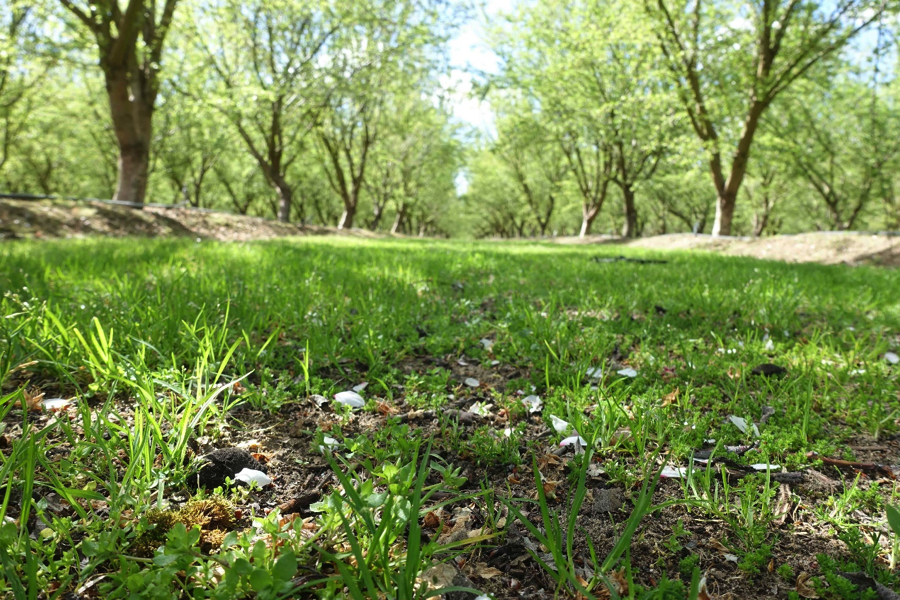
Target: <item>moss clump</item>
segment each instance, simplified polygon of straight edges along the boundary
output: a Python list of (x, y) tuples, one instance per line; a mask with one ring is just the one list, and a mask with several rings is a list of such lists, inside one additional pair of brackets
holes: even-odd
[(208, 552), (219, 547), (230, 529), (235, 525), (235, 507), (221, 496), (191, 500), (178, 510), (165, 510), (151, 509), (146, 515), (146, 520), (153, 527), (142, 533), (135, 542), (134, 549), (139, 556), (151, 556), (159, 546), (165, 543), (166, 535), (173, 526), (180, 522), (188, 529), (198, 526), (201, 532), (199, 544), (202, 551)]

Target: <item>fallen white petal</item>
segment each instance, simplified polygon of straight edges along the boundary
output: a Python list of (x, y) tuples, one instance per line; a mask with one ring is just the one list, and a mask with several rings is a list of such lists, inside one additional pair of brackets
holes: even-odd
[(562, 440), (559, 445), (562, 447), (570, 445), (577, 443), (584, 447), (588, 446), (587, 445), (587, 441), (583, 438), (579, 436), (571, 436)]
[(511, 435), (512, 429), (510, 428), (505, 428), (504, 431), (504, 436), (506, 437), (510, 437)]
[(587, 474), (592, 477), (598, 477), (603, 474), (605, 474), (605, 470), (597, 463), (591, 463), (588, 468)]
[(522, 399), (522, 403), (527, 407), (530, 413), (535, 413), (540, 411), (542, 407), (542, 401), (538, 396), (534, 395), (529, 395)]
[(468, 386), (474, 388), (479, 386), (480, 384), (479, 380), (470, 377), (465, 379), (464, 383)]
[(587, 376), (593, 379), (598, 379), (602, 378), (602, 367), (589, 367), (586, 372)]
[(687, 473), (687, 469), (684, 467), (674, 468), (670, 466), (667, 466), (662, 469), (660, 476), (662, 478), (681, 478)]
[(494, 343), (493, 341), (485, 338), (484, 338), (480, 340), (480, 342), (484, 348), (484, 349), (489, 350), (491, 349)]
[(249, 484), (255, 482), (261, 487), (265, 487), (274, 481), (261, 471), (245, 468), (235, 475), (235, 479)]
[(360, 408), (365, 405), (365, 401), (357, 392), (351, 391), (343, 391), (345, 392), (340, 392), (334, 395), (335, 400), (339, 403), (355, 408)]
[(900, 363), (900, 356), (893, 352), (887, 352), (884, 356), (885, 360), (892, 364), (896, 364)]
[(628, 377), (633, 378), (637, 376), (638, 372), (631, 368), (625, 368), (618, 371), (617, 370), (617, 374)]
[(340, 446), (340, 442), (335, 439), (328, 436), (324, 436), (323, 440), (324, 444), (318, 447), (319, 451), (324, 453), (326, 448), (326, 447), (330, 449), (336, 448)]
[(494, 360), (490, 362), (491, 366), (496, 366), (500, 364), (500, 361), (498, 360)]
[(774, 350), (774, 345), (773, 341), (770, 339), (768, 340), (767, 340), (765, 345), (764, 348), (766, 351), (770, 351)]
[(353, 391), (357, 392), (361, 392), (362, 391), (366, 388), (368, 384), (367, 382), (363, 382), (363, 383), (353, 387)]
[(737, 563), (739, 562), (739, 558), (736, 555), (727, 553), (722, 555), (724, 557), (726, 561)]
[(50, 399), (45, 399), (41, 401), (42, 407), (46, 410), (58, 410), (63, 408), (69, 405), (72, 401), (71, 399), (55, 398)]
[(778, 465), (771, 465), (764, 463), (758, 463), (749, 466), (755, 470), (760, 471), (766, 471), (767, 469), (773, 471), (781, 467)]
[(467, 410), (480, 416), (485, 417), (490, 415), (490, 408), (494, 405), (480, 402), (476, 402)]
[(558, 432), (564, 432), (568, 430), (570, 426), (569, 423), (559, 418), (554, 415), (549, 415), (554, 429)]
[(730, 422), (734, 424), (742, 433), (746, 433), (748, 428), (746, 420), (740, 417), (732, 415), (729, 418)]

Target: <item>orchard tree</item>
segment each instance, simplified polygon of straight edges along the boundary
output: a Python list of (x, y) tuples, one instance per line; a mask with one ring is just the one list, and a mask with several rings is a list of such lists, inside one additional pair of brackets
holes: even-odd
[[(539, 110), (565, 156), (583, 199), (581, 236), (587, 235), (605, 203), (611, 185), (621, 190), (624, 210), (623, 236), (636, 236), (638, 218), (635, 200), (637, 191), (653, 174), (662, 156), (668, 132), (674, 124), (672, 100), (666, 86), (660, 85), (658, 53), (653, 51), (651, 35), (641, 12), (627, 0), (557, 0), (553, 2), (524, 6), (512, 20), (512, 26), (501, 30), (495, 48), (504, 61), (500, 83), (532, 99), (534, 110)], [(565, 20), (558, 19), (559, 14), (569, 15)]]
[(178, 0), (164, 0), (160, 6), (153, 0), (128, 0), (124, 7), (120, 5), (120, 0), (92, 0), (83, 3), (79, 0), (58, 0), (80, 24), (81, 33), (92, 37), (100, 69), (103, 75), (118, 149), (118, 176), (113, 199), (141, 204), (145, 201), (149, 172), (153, 117), (160, 86), (159, 76), (165, 42), (171, 26)]
[(795, 175), (818, 197), (827, 215), (829, 230), (851, 230), (881, 192), (885, 178), (896, 170), (900, 156), (900, 113), (871, 89), (856, 80), (842, 78), (825, 90), (812, 83), (774, 118), (770, 128), (779, 135), (781, 154), (787, 157)]
[[(52, 63), (47, 56), (42, 56), (38, 49), (39, 41), (39, 16), (33, 2), (22, 0), (9, 0), (0, 10), (0, 176), (10, 159), (12, 151), (16, 147), (19, 136), (29, 124), (31, 114), (35, 107), (36, 87), (45, 77)], [(22, 158), (29, 158), (24, 153)]]
[(779, 96), (807, 74), (812, 67), (838, 54), (854, 36), (880, 17), (885, 8), (886, 0), (836, 0), (829, 2), (794, 0), (732, 0), (720, 2), (697, 0), (643, 0), (644, 9), (652, 24), (656, 40), (668, 66), (669, 80), (677, 91), (683, 109), (696, 135), (704, 146), (716, 196), (716, 213), (712, 235), (730, 235), (739, 191), (747, 173), (753, 142), (763, 116)]
[(494, 151), (503, 162), (520, 191), (519, 195), (529, 209), (541, 236), (546, 236), (559, 199), (561, 185), (569, 170), (566, 160), (557, 143), (548, 132), (545, 126), (537, 120), (533, 113), (519, 107), (518, 111), (514, 110), (498, 121), (498, 140), (494, 147)]
[(341, 20), (324, 0), (226, 0), (221, 3), (206, 5), (194, 14), (193, 37), (205, 60), (199, 63), (187, 80), (177, 82), (180, 89), (199, 98), (209, 96), (214, 106), (228, 119), (278, 198), (278, 220), (290, 222), (292, 207), (303, 208), (294, 196), (301, 174), (292, 167), (308, 149), (308, 142), (324, 110), (327, 94), (322, 84), (321, 63), (326, 55), (338, 51), (327, 46), (341, 26)]
[(451, 186), (459, 161), (458, 143), (453, 140), (454, 130), (450, 125), (450, 117), (442, 103), (423, 97), (418, 89), (407, 94), (399, 93), (388, 98), (389, 105), (383, 116), (381, 139), (369, 159), (371, 165), (363, 184), (372, 205), (373, 215), (368, 228), (375, 230), (389, 210), (395, 210), (391, 233), (398, 233), (411, 212), (417, 211), (420, 201), (437, 185), (441, 185), (449, 179)]
[(344, 28), (334, 37), (333, 50), (328, 57), (326, 84), (330, 91), (317, 134), (325, 172), (331, 187), (343, 203), (344, 209), (338, 225), (339, 230), (353, 227), (357, 214), (371, 156), (385, 126), (385, 111), (393, 105), (392, 97), (414, 93), (424, 94), (435, 85), (432, 74), (443, 61), (440, 49), (453, 22), (446, 20), (441, 0), (369, 0), (357, 5), (349, 16), (354, 26)]
[(173, 91), (159, 109), (157, 133), (154, 137), (153, 155), (155, 171), (170, 191), (173, 203), (182, 202), (194, 207), (209, 206), (211, 199), (204, 201), (210, 187), (214, 183), (217, 164), (224, 154), (240, 152), (240, 147), (234, 142), (224, 119), (205, 104), (190, 97)]

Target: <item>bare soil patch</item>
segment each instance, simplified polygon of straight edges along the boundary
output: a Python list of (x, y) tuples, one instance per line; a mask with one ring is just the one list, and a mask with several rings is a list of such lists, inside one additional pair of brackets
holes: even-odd
[(164, 208), (148, 207), (140, 209), (99, 202), (76, 202), (61, 200), (27, 201), (15, 200), (0, 200), (0, 240), (23, 239), (75, 238), (96, 236), (113, 237), (185, 237), (224, 241), (244, 241), (294, 236), (338, 234), (365, 237), (380, 237), (379, 234), (363, 230), (339, 231), (335, 228), (284, 223), (272, 219), (219, 212), (206, 212), (181, 208)]
[(815, 262), (825, 264), (837, 264), (891, 266), (900, 266), (900, 236), (854, 232), (813, 232), (801, 234), (754, 238), (718, 238), (707, 235), (683, 234), (672, 234), (629, 240), (607, 236), (593, 236), (584, 240), (576, 238), (556, 238), (554, 242), (564, 244), (610, 244), (658, 250), (704, 250), (721, 254), (791, 262)]

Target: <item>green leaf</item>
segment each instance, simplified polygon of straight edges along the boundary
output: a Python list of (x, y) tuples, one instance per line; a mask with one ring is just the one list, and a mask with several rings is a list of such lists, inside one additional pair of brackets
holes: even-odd
[(254, 591), (260, 592), (271, 588), (273, 581), (273, 577), (266, 569), (256, 568), (250, 573), (249, 580), (250, 584)]
[(298, 563), (296, 557), (293, 552), (289, 551), (283, 554), (276, 562), (272, 571), (272, 575), (276, 580), (283, 581), (287, 581), (293, 578), (298, 568)]
[(99, 545), (95, 542), (87, 539), (82, 542), (81, 549), (82, 552), (85, 556), (90, 557), (97, 556), (99, 549)]
[(894, 534), (900, 536), (900, 512), (895, 506), (887, 504), (886, 509), (888, 522)]
[(179, 556), (178, 554), (158, 554), (154, 557), (153, 562), (158, 566), (164, 567), (173, 563), (178, 560)]
[(253, 568), (247, 559), (243, 558), (238, 558), (233, 564), (233, 570), (237, 575), (242, 576), (246, 576), (251, 573)]

